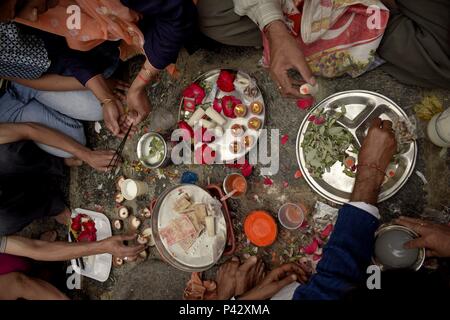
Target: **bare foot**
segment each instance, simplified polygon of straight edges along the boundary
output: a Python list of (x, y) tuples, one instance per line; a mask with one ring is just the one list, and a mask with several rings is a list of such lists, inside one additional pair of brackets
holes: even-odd
[(256, 256), (252, 256), (245, 261), (238, 269), (236, 276), (236, 286), (235, 295), (237, 296), (241, 295), (250, 290), (260, 283), (264, 277), (265, 273), (265, 267), (262, 259), (258, 259)]
[(67, 208), (65, 208), (61, 213), (54, 217), (57, 222), (61, 224), (66, 225), (70, 223), (71, 219), (71, 211)]
[(217, 300), (228, 300), (234, 296), (235, 296), (236, 280), (236, 274), (240, 263), (239, 258), (233, 256), (233, 258), (224, 263), (220, 268), (218, 272), (216, 277), (217, 289)]
[(52, 242), (56, 241), (58, 234), (55, 230), (51, 230), (51, 231), (44, 232), (44, 233), (40, 235), (40, 240), (45, 241)]
[(66, 158), (65, 157), (64, 162), (68, 167), (78, 167), (83, 165), (83, 161), (79, 159), (75, 158)]

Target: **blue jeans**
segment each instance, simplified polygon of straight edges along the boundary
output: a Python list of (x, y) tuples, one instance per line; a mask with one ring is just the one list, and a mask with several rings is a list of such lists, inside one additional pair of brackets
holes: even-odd
[[(99, 121), (103, 120), (103, 115), (101, 106), (95, 96), (89, 91), (79, 91), (61, 92), (41, 91), (30, 88), (16, 83), (12, 83), (8, 90), (0, 98), (0, 123), (9, 123), (32, 122), (41, 124), (54, 129), (69, 136), (81, 144), (86, 145), (86, 140), (83, 125), (79, 120), (86, 121)], [(38, 143), (38, 147), (51, 154), (59, 157), (68, 158), (73, 156), (66, 152), (53, 147)]]

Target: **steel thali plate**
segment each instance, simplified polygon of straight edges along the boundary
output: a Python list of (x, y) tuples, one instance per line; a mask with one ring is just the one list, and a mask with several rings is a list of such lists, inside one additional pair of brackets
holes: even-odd
[[(306, 181), (313, 190), (325, 198), (335, 203), (341, 204), (349, 202), (355, 179), (342, 172), (344, 167), (342, 161), (338, 161), (331, 167), (330, 171), (323, 174), (321, 179), (314, 177), (307, 171), (304, 151), (301, 146), (309, 126), (314, 124), (307, 120), (312, 113), (319, 111), (332, 112), (344, 105), (347, 113), (336, 122), (348, 130), (354, 138), (354, 146), (359, 149), (373, 119), (377, 117), (385, 120), (410, 122), (407, 115), (395, 102), (380, 94), (368, 91), (354, 90), (334, 94), (325, 99), (315, 106), (305, 118), (300, 127), (297, 138), (297, 160)], [(401, 189), (413, 172), (417, 156), (417, 144), (415, 140), (405, 145), (402, 145), (397, 156), (395, 176), (389, 179), (383, 184), (378, 201), (381, 202), (391, 197)]]

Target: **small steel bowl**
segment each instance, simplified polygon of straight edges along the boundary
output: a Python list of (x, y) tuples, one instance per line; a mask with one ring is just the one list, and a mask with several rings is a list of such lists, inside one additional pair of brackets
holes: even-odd
[[(229, 180), (231, 176), (239, 176), (243, 178), (246, 183), (246, 192), (248, 187), (248, 186), (246, 178), (241, 174), (237, 173), (232, 173), (227, 175), (223, 182), (223, 189), (225, 193), (225, 195), (227, 195), (234, 190), (228, 190), (227, 185)], [(229, 198), (233, 199), (237, 199), (241, 198), (244, 194), (240, 194), (238, 195), (232, 196)]]
[[(137, 156), (139, 160), (144, 166), (148, 168), (153, 169), (164, 167), (170, 162), (171, 151), (171, 147), (167, 143), (163, 136), (158, 133), (154, 132), (149, 132), (141, 137), (138, 143), (137, 148)], [(150, 163), (145, 159), (144, 154), (148, 153), (148, 149), (147, 142), (153, 137), (157, 137), (163, 142), (164, 146), (164, 153), (163, 157), (160, 161), (155, 164)]]
[[(390, 224), (384, 224), (378, 228), (375, 234), (375, 244), (374, 253), (372, 258), (372, 262), (378, 266), (379, 266), (381, 270), (408, 268), (417, 271), (421, 268), (424, 262), (426, 257), (424, 248), (419, 248), (415, 262), (408, 266), (397, 266), (399, 267), (380, 262), (380, 258), (376, 256), (377, 247), (377, 241), (388, 233), (394, 231), (398, 231), (403, 232), (407, 239), (403, 240), (412, 240), (419, 237), (417, 233), (410, 229), (406, 227), (400, 225)], [(403, 250), (403, 248), (399, 249), (398, 247), (404, 244), (388, 242), (388, 247), (385, 249), (391, 248), (393, 252), (392, 257), (402, 254), (399, 250)]]

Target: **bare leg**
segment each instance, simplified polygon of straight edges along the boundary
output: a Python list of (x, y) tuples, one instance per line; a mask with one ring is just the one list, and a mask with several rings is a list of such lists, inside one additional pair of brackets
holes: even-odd
[(29, 277), (21, 273), (10, 273), (5, 275), (0, 275), (0, 300), (15, 300), (21, 298), (28, 300), (67, 300), (69, 298), (49, 283), (39, 279)]

